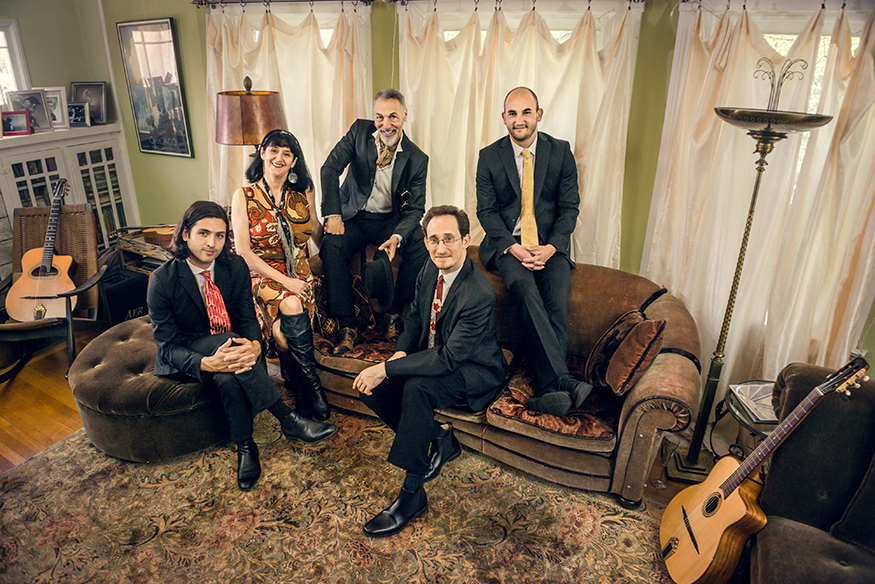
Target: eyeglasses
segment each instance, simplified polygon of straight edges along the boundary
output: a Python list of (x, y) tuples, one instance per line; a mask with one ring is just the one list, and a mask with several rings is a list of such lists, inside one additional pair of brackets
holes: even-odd
[(444, 238), (431, 237), (427, 238), (426, 242), (429, 247), (435, 248), (442, 244), (448, 247), (452, 245), (457, 241), (461, 240), (463, 238), (457, 238), (449, 236), (442, 237)]

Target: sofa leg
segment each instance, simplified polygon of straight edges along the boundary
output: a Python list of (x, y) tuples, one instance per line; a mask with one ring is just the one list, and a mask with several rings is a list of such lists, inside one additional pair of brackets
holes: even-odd
[(640, 507), (643, 499), (639, 499), (636, 501), (630, 500), (618, 495), (617, 496), (617, 500), (620, 506), (626, 509), (632, 510), (636, 509)]

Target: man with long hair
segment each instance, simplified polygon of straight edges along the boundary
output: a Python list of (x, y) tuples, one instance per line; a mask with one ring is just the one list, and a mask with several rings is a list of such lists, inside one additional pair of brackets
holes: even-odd
[(207, 384), (220, 394), (232, 437), (237, 445), (238, 459), (237, 479), (240, 490), (248, 491), (255, 485), (261, 473), (258, 448), (252, 437), (254, 415), (267, 408), (279, 421), (282, 432), (289, 439), (312, 443), (326, 439), (337, 431), (336, 426), (303, 418), (281, 401), (279, 392), (268, 375), (263, 362), (261, 332), (254, 309), (249, 270), (243, 259), (231, 253), (227, 239), (229, 221), (224, 209), (214, 202), (197, 201), (187, 209), (175, 228), (171, 250), (174, 256), (152, 274), (148, 291), (148, 303), (157, 349), (156, 374), (181, 376)]

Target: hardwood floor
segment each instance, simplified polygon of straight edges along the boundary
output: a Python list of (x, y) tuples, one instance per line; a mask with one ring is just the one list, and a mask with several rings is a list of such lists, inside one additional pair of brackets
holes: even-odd
[[(82, 428), (82, 423), (65, 375), (67, 368), (65, 343), (60, 343), (36, 355), (26, 367), (13, 379), (0, 385), (0, 473), (4, 472)], [(669, 480), (663, 472), (663, 462), (660, 452), (651, 471), (644, 495), (667, 504), (675, 494), (690, 485)], [(81, 350), (98, 333), (94, 332), (77, 333), (77, 349)], [(657, 484), (664, 484), (666, 488), (656, 488)]]
[[(67, 367), (66, 344), (62, 342), (37, 354), (16, 377), (0, 385), (0, 472), (4, 472), (71, 434), (83, 426), (69, 385), (65, 377)], [(94, 332), (77, 333), (77, 349), (81, 349), (98, 333)]]

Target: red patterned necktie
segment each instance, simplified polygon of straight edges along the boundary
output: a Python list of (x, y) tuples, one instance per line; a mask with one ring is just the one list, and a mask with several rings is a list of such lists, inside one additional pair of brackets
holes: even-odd
[(444, 276), (440, 275), (437, 282), (430, 318), (430, 325), (428, 341), (428, 348), (433, 348), (435, 344), (436, 330), (436, 321), (442, 305)]
[(211, 334), (219, 334), (231, 331), (230, 319), (220, 291), (211, 279), (209, 270), (205, 270), (200, 273), (205, 279), (205, 297), (208, 316), (210, 323)]

